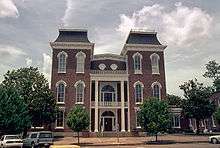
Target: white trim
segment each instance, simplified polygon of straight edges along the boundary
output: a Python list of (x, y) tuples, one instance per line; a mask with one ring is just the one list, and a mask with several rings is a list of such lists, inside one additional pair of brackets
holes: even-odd
[(125, 55), (128, 51), (154, 51), (163, 52), (164, 50), (167, 46), (165, 45), (161, 45), (145, 44), (124, 44), (124, 46), (121, 52), (121, 55)]
[[(180, 126), (181, 122), (180, 119), (181, 121), (180, 117), (181, 119), (181, 115), (177, 114), (173, 114), (172, 118), (172, 122), (173, 122), (172, 128), (181, 128), (181, 124)], [(179, 125), (177, 127), (175, 124), (175, 117), (178, 117), (178, 121)]]
[(115, 54), (111, 54), (107, 53), (105, 54), (101, 54), (93, 55), (92, 61), (103, 60), (109, 59), (110, 60), (125, 61), (125, 57), (120, 55)]
[(65, 108), (63, 107), (59, 107), (59, 111), (62, 111), (63, 115), (63, 126), (59, 126), (58, 128), (57, 123), (57, 117), (56, 115), (55, 125), (55, 129), (64, 129), (65, 123)]
[[(74, 86), (76, 90), (75, 93), (76, 91), (76, 97), (75, 104), (84, 104), (85, 90), (86, 85), (85, 85), (84, 81), (80, 80), (78, 80), (74, 85)], [(78, 102), (77, 97), (77, 88), (78, 84), (82, 84), (83, 85), (83, 89), (82, 92), (83, 90), (82, 95), (82, 102)]]
[[(57, 55), (58, 61), (58, 73), (66, 73), (66, 69), (67, 63), (68, 54), (66, 52), (62, 51), (63, 52), (59, 52)], [(65, 56), (65, 70), (63, 71), (60, 70), (60, 56), (64, 54)]]
[[(158, 54), (154, 53), (153, 54), (152, 53), (150, 57), (151, 61), (151, 66), (152, 74), (160, 74), (160, 69), (159, 65), (161, 64), (159, 64), (160, 56)], [(157, 58), (157, 63), (156, 72), (154, 72), (153, 67), (153, 63), (152, 65), (153, 61), (152, 60), (153, 56), (156, 56)]]
[[(159, 82), (155, 81), (157, 82), (153, 82), (151, 86), (152, 88), (152, 95), (155, 95), (154, 94), (154, 86), (157, 85), (159, 86), (159, 98), (161, 101), (161, 92), (162, 86)], [(153, 97), (154, 97), (155, 96), (153, 96)]]
[[(144, 88), (144, 84), (142, 82), (138, 81), (134, 83), (133, 88), (134, 86), (134, 93), (135, 91), (134, 95), (136, 96), (134, 96), (135, 100), (135, 104), (138, 105), (143, 103), (143, 96)], [(136, 85), (141, 85), (141, 102), (137, 102), (136, 99), (137, 101), (136, 94)]]
[[(133, 57), (133, 64), (134, 74), (142, 74), (142, 61), (143, 57), (139, 52), (135, 52), (137, 53), (133, 54), (132, 59)], [(135, 57), (138, 56), (140, 57), (140, 62), (139, 60), (140, 64), (139, 62), (140, 66), (140, 69), (135, 69), (135, 64), (136, 66), (135, 61)]]
[[(57, 104), (65, 104), (65, 100), (66, 94), (65, 95), (66, 90), (66, 86), (67, 86), (66, 82), (62, 80), (59, 80), (56, 84), (56, 93), (57, 95), (56, 100)], [(63, 102), (58, 102), (58, 88), (60, 84), (64, 84), (64, 93), (63, 91), (64, 95)]]
[(43, 125), (42, 127), (35, 127), (31, 126), (31, 129), (44, 129)]

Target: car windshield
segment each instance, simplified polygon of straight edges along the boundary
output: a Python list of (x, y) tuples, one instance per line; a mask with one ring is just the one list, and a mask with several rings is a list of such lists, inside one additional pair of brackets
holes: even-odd
[(52, 133), (40, 133), (39, 138), (52, 138)]
[(15, 135), (13, 136), (7, 136), (6, 135), (5, 140), (15, 139), (19, 139), (19, 137)]

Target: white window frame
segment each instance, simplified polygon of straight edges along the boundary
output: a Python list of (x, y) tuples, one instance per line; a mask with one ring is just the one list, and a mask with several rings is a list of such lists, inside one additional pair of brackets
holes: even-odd
[[(74, 86), (75, 86), (75, 90), (76, 94), (75, 104), (84, 104), (85, 88), (85, 84), (84, 81), (80, 80), (76, 82)], [(83, 90), (82, 95), (82, 102), (78, 102), (78, 98), (76, 97), (78, 97), (77, 90), (79, 88), (77, 88), (79, 84), (82, 84), (83, 87), (82, 92)]]
[[(151, 61), (152, 73), (153, 74), (160, 74), (159, 65), (160, 56), (158, 54), (154, 53), (153, 54), (152, 53), (150, 57)], [(157, 61), (156, 60), (156, 64), (154, 63), (152, 62), (154, 62), (153, 59), (155, 56)]]
[(140, 110), (140, 108), (138, 106), (135, 110), (136, 116), (136, 128), (138, 129), (142, 128), (141, 127), (140, 123), (138, 123), (138, 113)]
[[(181, 124), (180, 126), (181, 122), (180, 119), (181, 121), (180, 117), (181, 119), (181, 115), (179, 114), (173, 114), (172, 119), (173, 124), (172, 125), (173, 128), (181, 128)], [(177, 127), (175, 124), (175, 117), (179, 117), (178, 118), (179, 125)]]
[[(56, 85), (56, 91), (57, 95), (56, 100), (57, 104), (65, 104), (65, 97), (66, 87), (67, 85), (65, 81), (61, 80), (57, 82)], [(58, 93), (59, 89), (59, 85), (62, 84), (64, 85), (64, 95), (63, 102), (58, 102), (58, 97), (59, 91)]]
[[(137, 53), (133, 54), (132, 58), (133, 56), (133, 62), (134, 74), (142, 74), (142, 58), (143, 58), (141, 54), (139, 52), (135, 52)], [(140, 60), (139, 63), (140, 61), (140, 69), (136, 69), (135, 64), (136, 66), (135, 61), (135, 57), (138, 56), (139, 56)]]
[[(62, 51), (63, 52), (59, 52), (57, 56), (58, 60), (58, 73), (66, 73), (66, 69), (67, 63), (68, 54), (66, 52)], [(60, 57), (61, 55), (65, 55), (65, 59), (64, 63), (65, 65), (63, 70), (61, 70), (60, 63)]]
[(154, 98), (154, 93), (155, 95), (154, 90), (154, 86), (157, 85), (159, 86), (159, 98), (157, 99), (161, 100), (161, 93), (162, 85), (158, 82), (153, 82), (151, 86), (152, 88), (152, 95)]
[[(76, 56), (76, 61), (77, 59), (76, 66), (76, 73), (84, 73), (85, 69), (85, 64), (86, 54), (83, 52), (81, 51), (77, 53)], [(80, 61), (81, 60), (83, 61)]]
[(65, 108), (64, 107), (60, 107), (59, 110), (60, 111), (62, 111), (63, 115), (63, 126), (57, 126), (57, 115), (56, 115), (55, 128), (56, 129), (64, 129), (65, 123)]
[[(134, 92), (135, 98), (135, 103), (138, 104), (142, 104), (143, 102), (143, 98), (144, 84), (142, 82), (138, 81), (134, 83), (134, 90), (135, 94)], [(136, 86), (139, 85), (141, 86), (141, 101), (139, 102), (137, 102), (136, 93)]]

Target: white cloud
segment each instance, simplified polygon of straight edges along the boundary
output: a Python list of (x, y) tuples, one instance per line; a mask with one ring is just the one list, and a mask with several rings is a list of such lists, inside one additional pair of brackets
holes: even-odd
[(72, 0), (66, 0), (66, 7), (67, 7), (65, 11), (65, 15), (63, 16), (62, 21), (64, 26), (68, 26), (69, 19), (71, 18), (71, 14), (73, 9), (75, 8), (73, 7), (74, 5)]
[(213, 18), (209, 14), (197, 7), (191, 8), (183, 5), (179, 2), (175, 4), (175, 9), (170, 11), (166, 10), (162, 5), (157, 4), (150, 6), (145, 6), (140, 10), (133, 13), (132, 16), (127, 16), (124, 14), (120, 14), (121, 24), (116, 29), (124, 35), (128, 33), (131, 28), (139, 28), (154, 29), (159, 32), (161, 37), (162, 41), (166, 41), (170, 45), (184, 46), (188, 46), (198, 42), (205, 38), (209, 37), (212, 26)]
[(52, 64), (52, 60), (51, 56), (45, 53), (43, 53), (43, 60), (42, 71), (45, 76), (48, 80), (50, 83), (51, 71)]
[(4, 62), (5, 61), (15, 60), (17, 57), (24, 55), (26, 55), (26, 54), (23, 50), (12, 46), (6, 45), (0, 45), (0, 60)]
[(17, 8), (15, 4), (12, 0), (0, 0), (0, 18), (9, 17), (13, 17), (17, 18), (19, 15), (18, 9)]
[(27, 67), (31, 66), (32, 64), (32, 59), (29, 57), (28, 57), (25, 59)]

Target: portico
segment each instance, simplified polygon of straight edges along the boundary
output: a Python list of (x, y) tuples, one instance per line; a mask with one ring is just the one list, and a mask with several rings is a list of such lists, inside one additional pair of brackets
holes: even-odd
[[(91, 104), (91, 114), (94, 112), (94, 119), (91, 119), (91, 121), (94, 120), (94, 132), (100, 132), (113, 131), (120, 130), (121, 132), (130, 131), (130, 125), (128, 121), (129, 119), (129, 110), (128, 101), (129, 103), (127, 87), (128, 89), (128, 77), (125, 70), (124, 70), (124, 74), (119, 74), (113, 76), (112, 74), (96, 74), (91, 74)], [(93, 127), (90, 127), (91, 131), (93, 131)], [(93, 115), (90, 117), (93, 118)]]

